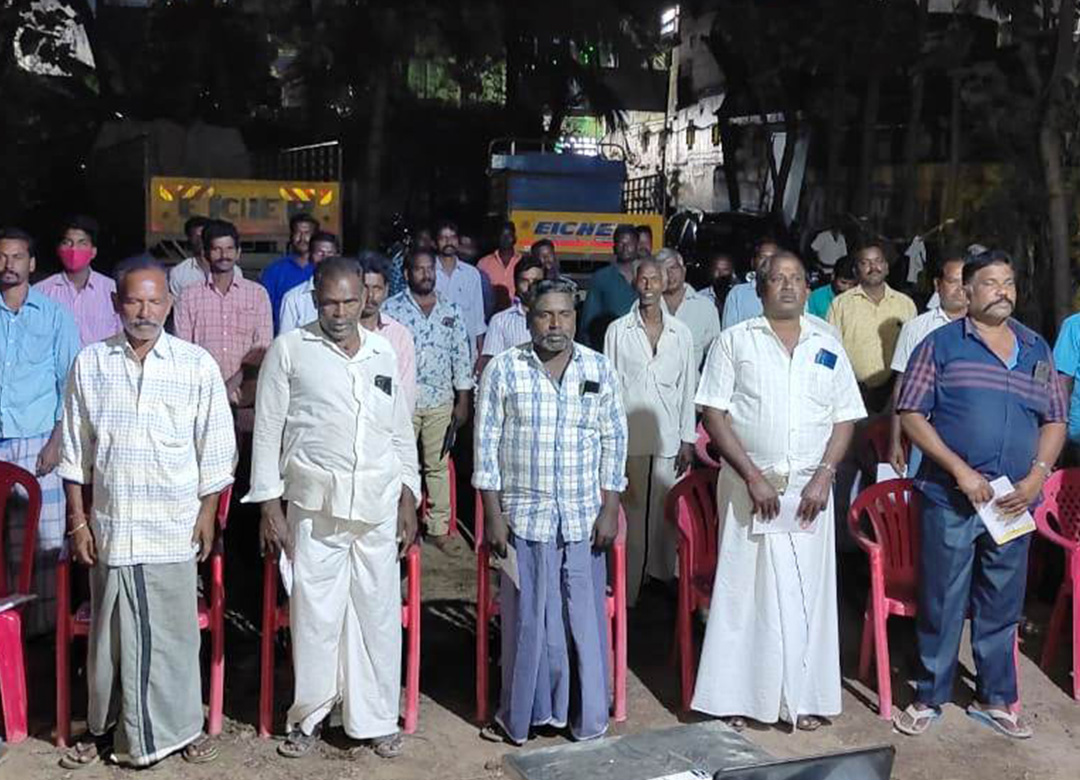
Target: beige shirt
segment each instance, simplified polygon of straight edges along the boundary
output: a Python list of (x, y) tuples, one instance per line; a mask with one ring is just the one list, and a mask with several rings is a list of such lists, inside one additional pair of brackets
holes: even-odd
[(260, 502), (281, 497), (307, 510), (329, 514), (336, 518), (375, 524), (395, 522), (401, 487), (406, 485), (419, 500), (420, 486), (416, 445), (408, 405), (398, 378), (397, 359), (393, 348), (382, 336), (361, 329), (362, 347), (352, 358), (324, 336), (317, 322), (279, 336), (268, 349), (259, 376), (255, 409), (251, 487), (243, 502)]
[(872, 389), (884, 385), (891, 377), (891, 364), (902, 325), (916, 316), (917, 310), (911, 298), (885, 285), (885, 294), (880, 303), (874, 303), (860, 285), (837, 296), (830, 306), (827, 319), (840, 332), (841, 340), (853, 367), (857, 380)]
[[(719, 314), (713, 300), (693, 289), (690, 285), (686, 284), (683, 299), (674, 316), (688, 327), (693, 337), (695, 353), (696, 366), (701, 366), (713, 342), (721, 331)], [(668, 308), (665, 300), (663, 306), (666, 313)]]
[(605, 335), (604, 353), (611, 362), (619, 381), (628, 424), (628, 457), (647, 456), (675, 457), (682, 442), (694, 444), (696, 438), (694, 395), (698, 377), (693, 335), (688, 327), (670, 314), (664, 314), (661, 335), (654, 355), (638, 308), (636, 304), (629, 313), (611, 323)]

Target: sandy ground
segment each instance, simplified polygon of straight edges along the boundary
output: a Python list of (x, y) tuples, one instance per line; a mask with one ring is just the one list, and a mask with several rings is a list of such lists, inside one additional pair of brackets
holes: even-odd
[[(382, 761), (365, 749), (351, 750), (340, 732), (332, 732), (308, 758), (291, 762), (276, 756), (277, 741), (258, 739), (254, 729), (258, 671), (257, 638), (249, 622), (258, 615), (257, 561), (231, 560), (229, 572), (231, 619), (227, 647), (226, 729), (219, 739), (221, 758), (208, 766), (190, 766), (175, 756), (146, 771), (155, 778), (258, 780), (299, 777), (308, 780), (422, 778), (454, 779), (499, 777), (501, 757), (509, 748), (480, 741), (473, 718), (474, 592), (473, 559), (468, 554), (453, 560), (429, 547), (424, 550), (424, 594), (421, 719), (417, 733), (407, 738), (405, 755), (394, 761)], [(894, 776), (899, 780), (1008, 780), (1024, 778), (1075, 780), (1080, 774), (1080, 706), (1064, 692), (1068, 679), (1064, 652), (1053, 678), (1048, 678), (1034, 663), (1041, 642), (1037, 630), (1023, 641), (1022, 682), (1024, 708), (1036, 731), (1035, 739), (1018, 743), (999, 736), (967, 718), (959, 705), (947, 707), (944, 719), (920, 740), (905, 739), (876, 717), (874, 693), (852, 677), (862, 614), (854, 604), (847, 604), (841, 614), (845, 678), (844, 713), (832, 726), (812, 734), (792, 733), (770, 727), (751, 728), (745, 733), (766, 750), (778, 756), (801, 755), (882, 743), (896, 744), (898, 755)], [(631, 617), (630, 636), (629, 721), (612, 726), (613, 735), (663, 727), (694, 719), (678, 712), (678, 679), (670, 658), (673, 624), (673, 606), (664, 593), (651, 590)], [(52, 745), (53, 695), (52, 644), (40, 640), (29, 647), (32, 739), (13, 747), (11, 757), (0, 769), (1, 780), (73, 777), (56, 764), (61, 752)], [(891, 640), (896, 697), (906, 702), (905, 672), (911, 667), (914, 639), (910, 623), (894, 621)], [(283, 651), (278, 654), (277, 729), (281, 729), (290, 686), (290, 675)], [(87, 780), (133, 776), (129, 770), (98, 765), (76, 773)], [(1036, 625), (1045, 624), (1047, 607), (1033, 602), (1029, 615)], [(971, 697), (970, 676), (958, 685), (956, 701), (964, 705)], [(229, 543), (250, 550), (253, 539), (242, 537), (230, 527)], [(78, 677), (74, 712), (85, 713), (82, 677)], [(535, 739), (537, 747), (562, 743), (563, 737), (553, 736)], [(962, 661), (970, 669), (970, 653), (965, 650)]]

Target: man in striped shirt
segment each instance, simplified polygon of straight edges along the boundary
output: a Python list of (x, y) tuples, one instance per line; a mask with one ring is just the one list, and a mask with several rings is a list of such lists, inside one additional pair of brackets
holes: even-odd
[(205, 255), (210, 265), (210, 274), (205, 283), (193, 285), (186, 289), (176, 308), (174, 323), (176, 335), (207, 350), (219, 365), (228, 393), (230, 404), (240, 407), (248, 407), (254, 404), (254, 384), (263, 356), (273, 337), (271, 305), (266, 290), (256, 282), (235, 277), (234, 268), (241, 254), (238, 231), (230, 222), (215, 220), (205, 226), (202, 237)]
[(1064, 443), (1067, 405), (1048, 344), (1038, 335), (1011, 318), (1016, 299), (1015, 278), (1011, 260), (1003, 252), (987, 251), (966, 261), (961, 275), (969, 303), (967, 316), (932, 331), (915, 350), (907, 366), (897, 406), (904, 431), (924, 456), (914, 480), (921, 506), (917, 637), (920, 662), (914, 703), (894, 716), (893, 724), (904, 734), (919, 736), (941, 715), (941, 707), (951, 700), (964, 620), (971, 615), (971, 641), (977, 676), (975, 701), (968, 707), (968, 715), (1008, 737), (1029, 738), (1033, 732), (1010, 707), (1018, 700), (1014, 655), (1017, 626), (1023, 608), (1030, 533), (997, 544), (976, 510), (990, 503), (1009, 523), (1035, 505)]
[(492, 360), (484, 374), (479, 398), (473, 485), (482, 492), (486, 536), (496, 557), (514, 559), (515, 578), (504, 566), (500, 585), (502, 622), (502, 693), (494, 725), (484, 728), (484, 739), (524, 744), (533, 725), (568, 726), (575, 740), (602, 737), (608, 724), (605, 551), (617, 534), (620, 493), (626, 485), (627, 422), (615, 373), (607, 357), (575, 343), (574, 287), (559, 279), (539, 282), (527, 315), (531, 342), (503, 352)]

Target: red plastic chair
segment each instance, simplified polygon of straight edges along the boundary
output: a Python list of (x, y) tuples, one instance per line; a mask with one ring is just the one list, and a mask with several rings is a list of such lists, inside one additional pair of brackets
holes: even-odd
[[(920, 538), (916, 499), (911, 479), (892, 479), (870, 486), (859, 494), (848, 515), (849, 530), (856, 543), (869, 555), (871, 587), (864, 616), (864, 626), (861, 640), (858, 673), (861, 680), (868, 680), (871, 657), (876, 659), (876, 674), (879, 699), (879, 718), (890, 721), (892, 713), (891, 671), (886, 621), (892, 616), (912, 618), (916, 616), (918, 592)], [(1019, 653), (1017, 638), (1014, 650), (1017, 685), (1019, 692)], [(864, 514), (868, 520), (874, 537), (867, 536), (860, 523)], [(1010, 707), (1014, 712), (1020, 709), (1019, 700)]]
[(677, 609), (675, 638), (680, 671), (682, 710), (689, 711), (696, 677), (696, 654), (693, 637), (693, 617), (696, 610), (710, 605), (718, 557), (719, 526), (716, 505), (716, 494), (718, 473), (716, 469), (694, 470), (682, 479), (671, 489), (665, 501), (665, 519), (677, 528), (679, 572)]
[[(627, 657), (626, 561), (625, 554), (626, 519), (620, 506), (618, 532), (611, 554), (614, 584), (608, 586), (606, 609), (608, 618), (609, 664), (612, 671), (614, 695), (612, 715), (616, 723), (627, 720), (626, 691)], [(492, 591), (490, 576), (490, 551), (485, 539), (483, 505), (478, 491), (476, 498), (475, 523), (475, 549), (477, 556), (476, 678), (476, 721), (484, 725), (490, 718), (489, 683), (489, 632), (491, 619), (500, 613), (498, 597)]]
[[(0, 596), (30, 593), (32, 573), (35, 554), (37, 529), (40, 517), (42, 497), (39, 483), (31, 473), (11, 463), (0, 462)], [(17, 607), (0, 613), (0, 694), (7, 741), (15, 743), (25, 740), (28, 735), (28, 700), (23, 652), (22, 625), (21, 610)], [(8, 590), (7, 553), (3, 547), (7, 502), (16, 484), (28, 494), (20, 565), (13, 592)]]
[[(258, 736), (265, 738), (271, 736), (273, 717), (274, 695), (274, 642), (277, 632), (290, 626), (289, 602), (277, 603), (279, 574), (278, 559), (271, 555), (264, 559), (263, 584), (263, 611), (260, 650), (261, 663), (258, 726)], [(414, 733), (417, 727), (419, 706), (420, 652), (421, 560), (419, 544), (413, 544), (408, 550), (405, 561), (407, 576), (407, 594), (402, 605), (401, 615), (402, 625), (406, 632), (406, 698), (403, 728), (406, 733)]]
[(712, 456), (708, 450), (708, 446), (711, 442), (710, 436), (702, 423), (699, 423), (696, 430), (697, 434), (697, 438), (695, 444), (695, 451), (698, 461), (707, 468), (712, 469), (719, 469), (723, 466), (717, 459)]
[[(448, 458), (448, 477), (450, 488), (450, 518), (448, 528), (448, 534), (452, 535), (458, 532), (457, 494), (456, 469), (453, 458)], [(428, 503), (426, 491), (422, 491), (420, 504), (417, 509), (418, 522), (422, 525), (428, 511)]]
[[(219, 500), (216, 520), (218, 529), (213, 549), (206, 563), (209, 575), (207, 596), (198, 598), (198, 624), (201, 631), (208, 631), (210, 635), (209, 692), (207, 732), (212, 736), (221, 733), (223, 722), (224, 673), (224, 611), (225, 607), (223, 534), (226, 528), (232, 493), (232, 485), (223, 491)], [(73, 611), (71, 607), (71, 562), (66, 546), (57, 569), (56, 702), (57, 713), (56, 740), (58, 746), (66, 747), (70, 740), (71, 723), (70, 706), (70, 647), (75, 637), (88, 636), (90, 628), (90, 602), (84, 602)]]
[(1055, 659), (1068, 608), (1071, 600), (1072, 639), (1073, 698), (1080, 702), (1080, 598), (1075, 597), (1080, 590), (1080, 468), (1057, 470), (1048, 479), (1043, 488), (1044, 499), (1033, 515), (1041, 536), (1064, 550), (1066, 563), (1064, 579), (1058, 591), (1047, 632), (1040, 664), (1044, 671), (1048, 671)]

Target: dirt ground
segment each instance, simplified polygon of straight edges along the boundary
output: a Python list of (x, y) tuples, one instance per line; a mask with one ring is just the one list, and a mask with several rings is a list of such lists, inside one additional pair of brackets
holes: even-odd
[[(258, 739), (254, 727), (258, 683), (257, 633), (259, 589), (258, 562), (238, 556), (236, 548), (253, 550), (254, 539), (234, 519), (228, 537), (231, 553), (228, 571), (230, 619), (227, 643), (226, 727), (218, 742), (222, 754), (214, 764), (192, 767), (173, 756), (147, 772), (157, 779), (256, 780), (303, 777), (307, 780), (427, 778), (450, 780), (499, 777), (501, 757), (509, 748), (480, 741), (474, 721), (474, 559), (468, 554), (453, 560), (427, 546), (424, 551), (420, 729), (406, 740), (406, 754), (395, 761), (382, 761), (363, 748), (352, 752), (340, 732), (330, 734), (310, 757), (292, 762), (276, 756), (277, 741)], [(1021, 669), (1024, 710), (1034, 726), (1036, 737), (1026, 742), (1012, 742), (969, 720), (959, 705), (947, 707), (944, 719), (920, 740), (905, 739), (876, 717), (874, 692), (852, 677), (855, 667), (862, 608), (846, 600), (841, 615), (845, 678), (844, 713), (832, 726), (811, 734), (791, 733), (771, 727), (750, 728), (746, 736), (776, 756), (795, 756), (883, 743), (896, 744), (898, 755), (894, 776), (898, 780), (1003, 780), (1021, 779), (1074, 780), (1080, 776), (1080, 705), (1065, 694), (1067, 647), (1051, 679), (1034, 664), (1042, 642), (1037, 629), (1023, 640)], [(673, 631), (673, 603), (661, 591), (647, 591), (630, 620), (629, 721), (612, 726), (614, 735), (670, 726), (695, 719), (678, 711), (678, 676), (670, 660)], [(2, 780), (69, 778), (74, 774), (58, 767), (59, 750), (53, 746), (53, 648), (50, 640), (33, 642), (29, 649), (32, 739), (13, 747), (9, 761), (0, 770)], [(906, 673), (911, 667), (914, 638), (910, 623), (893, 621), (891, 640), (896, 698), (906, 702)], [(286, 654), (278, 650), (277, 728), (281, 730), (291, 684)], [(98, 765), (76, 773), (87, 780), (133, 776), (128, 770)], [(1047, 606), (1033, 601), (1028, 612), (1034, 626), (1045, 625)], [(85, 711), (83, 678), (74, 678), (76, 718)], [(958, 687), (956, 701), (962, 704), (971, 698), (970, 674)], [(560, 744), (562, 736), (538, 737), (530, 746)], [(970, 653), (965, 650), (962, 663), (971, 670)], [(853, 566), (852, 560), (842, 559), (841, 566)]]

